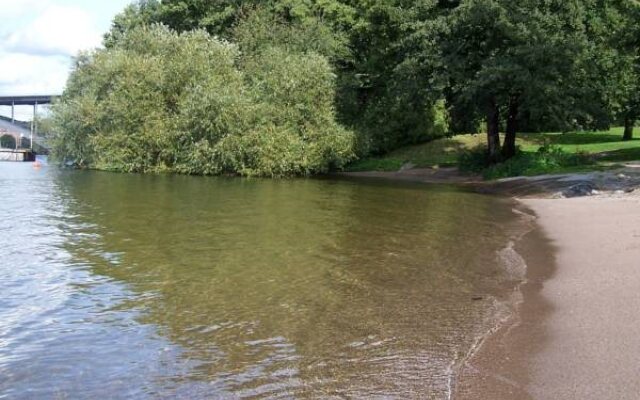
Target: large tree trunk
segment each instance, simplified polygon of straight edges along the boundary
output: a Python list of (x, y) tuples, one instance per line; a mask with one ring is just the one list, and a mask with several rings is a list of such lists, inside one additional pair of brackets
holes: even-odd
[(627, 141), (628, 140), (632, 140), (633, 138), (633, 133), (635, 124), (635, 120), (628, 116), (625, 119), (625, 126), (623, 140)]
[(517, 121), (519, 109), (519, 101), (517, 97), (512, 97), (509, 102), (509, 106), (508, 113), (506, 131), (505, 140), (503, 145), (502, 154), (505, 159), (508, 159), (516, 155), (516, 143), (517, 125)]
[(488, 153), (489, 161), (493, 163), (498, 161), (499, 157), (500, 147), (499, 124), (500, 120), (499, 115), (499, 110), (497, 105), (493, 99), (490, 103), (487, 114), (487, 135)]

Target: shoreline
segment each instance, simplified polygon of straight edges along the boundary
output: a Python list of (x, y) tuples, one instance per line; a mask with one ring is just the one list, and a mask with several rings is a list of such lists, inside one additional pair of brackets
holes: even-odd
[(552, 278), (558, 268), (555, 259), (558, 250), (548, 237), (539, 223), (539, 218), (534, 210), (518, 199), (513, 199), (519, 209), (529, 217), (530, 229), (513, 244), (514, 251), (524, 260), (526, 271), (521, 283), (514, 288), (512, 311), (508, 318), (493, 329), (465, 362), (459, 373), (454, 399), (484, 400), (533, 399), (527, 388), (530, 381), (529, 376), (528, 362), (544, 345), (547, 339), (541, 323), (549, 316), (554, 307), (541, 294), (542, 285)]
[(640, 323), (635, 321), (640, 304), (640, 194), (625, 195), (607, 195), (569, 199), (517, 199), (537, 215), (537, 228), (518, 243), (518, 250), (527, 262), (527, 278), (520, 290), (523, 297), (509, 321), (486, 340), (461, 369), (455, 399), (501, 400), (514, 399), (635, 399), (640, 391), (640, 367), (636, 356), (640, 351)]
[(489, 183), (459, 178), (448, 180), (446, 175), (433, 177), (433, 172), (362, 173), (346, 175), (353, 178), (377, 178), (428, 183), (451, 183), (483, 193), (509, 197), (533, 217), (533, 228), (515, 243), (514, 250), (526, 261), (526, 278), (514, 291), (513, 313), (479, 341), (454, 377), (453, 399), (485, 400), (568, 399), (604, 400), (635, 399), (640, 391), (640, 361), (640, 322), (636, 322), (640, 303), (640, 190), (640, 171), (636, 165), (614, 171), (507, 179)]
[[(523, 293), (528, 292), (522, 289), (532, 281), (526, 259), (522, 255), (521, 244), (531, 235), (539, 233), (536, 218), (532, 211), (516, 199), (510, 199), (510, 205), (517, 221), (513, 233), (505, 247), (497, 254), (507, 273), (511, 278), (505, 290), (511, 293), (501, 300), (496, 299), (508, 310), (502, 318), (498, 318), (490, 329), (485, 332), (469, 350), (467, 354), (460, 362), (459, 367), (452, 378), (453, 383), (448, 399), (455, 399), (464, 398), (477, 399), (479, 394), (477, 377), (481, 377), (495, 386), (510, 381), (503, 376), (499, 376), (494, 373), (487, 375), (488, 369), (484, 367), (484, 371), (478, 371), (474, 365), (487, 350), (492, 348), (491, 344), (496, 338), (508, 333), (519, 319), (519, 313), (525, 299)], [(530, 243), (536, 244), (543, 243), (537, 238)], [(492, 357), (491, 363), (495, 361), (496, 357)]]
[(640, 163), (630, 163), (616, 170), (551, 175), (525, 176), (501, 179), (493, 181), (485, 181), (480, 176), (463, 174), (456, 167), (432, 169), (427, 168), (402, 170), (394, 172), (371, 171), (367, 172), (346, 172), (331, 174), (334, 177), (359, 180), (364, 179), (372, 179), (431, 184), (449, 184), (469, 189), (479, 193), (495, 195), (516, 199), (531, 198), (557, 198), (591, 196), (605, 193), (616, 194), (628, 193), (640, 189)]

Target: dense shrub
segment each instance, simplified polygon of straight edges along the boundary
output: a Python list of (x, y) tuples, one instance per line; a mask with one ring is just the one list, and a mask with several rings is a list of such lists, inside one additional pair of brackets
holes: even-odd
[(430, 102), (423, 99), (412, 99), (411, 92), (407, 91), (405, 94), (395, 93), (390, 93), (376, 100), (375, 104), (370, 104), (357, 124), (359, 136), (358, 153), (362, 155), (372, 154), (376, 155), (385, 154), (395, 149), (405, 146), (423, 143), (448, 136), (449, 131), (447, 113), (444, 105), (444, 101)]
[(291, 53), (269, 45), (249, 59), (241, 61), (238, 46), (213, 38), (202, 30), (179, 34), (163, 26), (137, 28), (124, 33), (112, 47), (80, 56), (61, 100), (53, 107), (54, 135), (54, 155), (63, 160), (71, 160), (84, 167), (127, 172), (174, 172), (190, 174), (236, 173), (255, 176), (283, 176), (311, 174), (342, 166), (353, 157), (354, 135), (336, 122), (333, 101), (335, 94), (335, 77), (326, 57), (313, 53)]
[(459, 165), (461, 170), (468, 172), (481, 173), (485, 179), (497, 179), (518, 176), (527, 176), (543, 174), (555, 172), (561, 169), (584, 166), (593, 164), (594, 160), (587, 154), (581, 153), (568, 153), (558, 146), (546, 145), (540, 148), (537, 152), (525, 152), (518, 150), (516, 156), (500, 163), (490, 163), (486, 147), (480, 147), (466, 152), (461, 155), (459, 159)]

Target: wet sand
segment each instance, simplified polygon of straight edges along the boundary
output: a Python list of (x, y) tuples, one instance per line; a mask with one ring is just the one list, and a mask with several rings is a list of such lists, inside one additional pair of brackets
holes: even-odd
[(639, 399), (640, 390), (640, 195), (603, 196), (569, 199), (526, 199), (521, 202), (538, 216), (537, 228), (518, 243), (516, 250), (528, 261), (527, 281), (521, 288), (522, 301), (517, 306), (518, 310), (496, 333), (488, 338), (460, 372), (455, 399), (551, 399), (555, 400), (570, 399)]

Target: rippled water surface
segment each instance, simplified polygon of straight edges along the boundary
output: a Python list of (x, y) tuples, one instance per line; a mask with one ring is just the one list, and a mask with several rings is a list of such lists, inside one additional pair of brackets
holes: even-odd
[(452, 376), (459, 361), (495, 320), (501, 299), (506, 298), (508, 279), (495, 253), (506, 244), (505, 222), (512, 220), (509, 208), (499, 200), (451, 188), (361, 181), (317, 180), (277, 181), (129, 175), (55, 170), (52, 166), (37, 171), (30, 164), (0, 163), (0, 399), (254, 398), (447, 398)]

